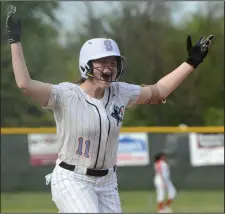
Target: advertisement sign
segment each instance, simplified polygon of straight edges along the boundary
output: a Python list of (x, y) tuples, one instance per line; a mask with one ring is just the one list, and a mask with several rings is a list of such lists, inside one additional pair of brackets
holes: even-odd
[(194, 166), (201, 166), (220, 165), (224, 165), (224, 134), (220, 133), (206, 134), (191, 133), (189, 136), (189, 141), (190, 155), (191, 165)]
[(149, 156), (148, 141), (148, 137), (147, 133), (121, 133), (119, 139), (118, 152), (117, 161), (117, 165), (120, 166), (126, 166), (131, 165), (129, 166), (144, 165), (148, 165), (149, 163)]
[(28, 137), (28, 149), (30, 156), (30, 161), (31, 165), (36, 166), (47, 165), (52, 164), (50, 165), (55, 164), (55, 162), (57, 158), (59, 146), (57, 139), (56, 134), (29, 134)]
[[(117, 164), (119, 166), (126, 166), (131, 165), (129, 166), (140, 165), (145, 165), (149, 164), (149, 160), (148, 137), (147, 133), (122, 133), (119, 137), (118, 151)], [(36, 166), (54, 164), (57, 158), (57, 154), (59, 149), (59, 145), (57, 139), (56, 134), (28, 134), (28, 147), (30, 158), (31, 165)]]

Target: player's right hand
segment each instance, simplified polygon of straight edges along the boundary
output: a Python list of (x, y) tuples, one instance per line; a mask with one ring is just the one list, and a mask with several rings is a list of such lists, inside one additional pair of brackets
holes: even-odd
[(21, 28), (21, 20), (17, 19), (16, 21), (15, 17), (16, 11), (16, 7), (14, 6), (10, 6), (9, 9), (6, 20), (6, 28), (8, 36), (8, 40), (10, 44), (20, 42)]

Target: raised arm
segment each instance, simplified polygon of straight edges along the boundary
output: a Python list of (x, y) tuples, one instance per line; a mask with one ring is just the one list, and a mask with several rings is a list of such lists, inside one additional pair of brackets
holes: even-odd
[(7, 30), (9, 43), (11, 44), (12, 62), (14, 74), (16, 82), (17, 85), (22, 92), (26, 95), (30, 96), (39, 103), (44, 106), (46, 105), (49, 99), (51, 90), (51, 85), (47, 83), (39, 82), (41, 81), (32, 80), (29, 74), (25, 61), (23, 53), (22, 46), (20, 42), (21, 26), (21, 24), (19, 20), (15, 21), (15, 20), (14, 16), (16, 12), (16, 8), (15, 7), (11, 7), (7, 16), (6, 23), (6, 28)]
[(188, 59), (173, 71), (164, 77), (159, 80), (156, 84), (152, 85), (146, 85), (142, 87), (141, 88), (140, 96), (139, 97), (136, 103), (137, 104), (157, 104), (165, 102), (167, 96), (173, 92), (184, 80), (187, 76), (193, 72), (196, 67), (200, 64), (207, 55), (209, 46), (211, 42), (214, 37), (215, 36), (211, 35), (206, 39), (202, 36), (195, 46), (192, 46), (191, 39), (190, 35), (189, 37), (188, 35), (187, 42)]

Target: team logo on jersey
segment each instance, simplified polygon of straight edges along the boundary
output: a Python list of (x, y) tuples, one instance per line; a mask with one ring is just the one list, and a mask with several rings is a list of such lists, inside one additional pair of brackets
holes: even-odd
[(122, 123), (124, 111), (124, 106), (121, 106), (120, 108), (114, 105), (113, 112), (112, 111), (111, 116), (115, 118), (117, 122), (117, 127), (121, 121)]

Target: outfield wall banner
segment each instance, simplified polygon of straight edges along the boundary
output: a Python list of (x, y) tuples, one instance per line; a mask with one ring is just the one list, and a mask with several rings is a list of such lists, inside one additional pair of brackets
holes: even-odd
[(56, 134), (29, 134), (28, 137), (28, 149), (30, 156), (30, 161), (31, 165), (36, 166), (46, 165), (50, 165), (55, 164), (56, 158), (57, 160), (57, 155), (59, 147), (59, 145)]
[(149, 163), (149, 159), (148, 138), (148, 134), (146, 133), (121, 133), (119, 137), (118, 153), (117, 160), (117, 165), (120, 166), (129, 166), (148, 165)]
[(192, 167), (193, 166), (205, 166), (220, 165), (224, 165), (224, 134), (220, 133), (216, 134), (215, 133), (211, 134), (206, 134), (190, 133), (189, 138), (190, 158)]
[[(122, 133), (119, 137), (117, 164), (119, 166), (127, 166), (145, 165), (149, 164), (148, 140), (148, 133)], [(55, 164), (59, 147), (59, 144), (57, 140), (56, 134), (28, 134), (28, 149), (30, 157), (30, 162), (32, 166), (50, 165)]]

